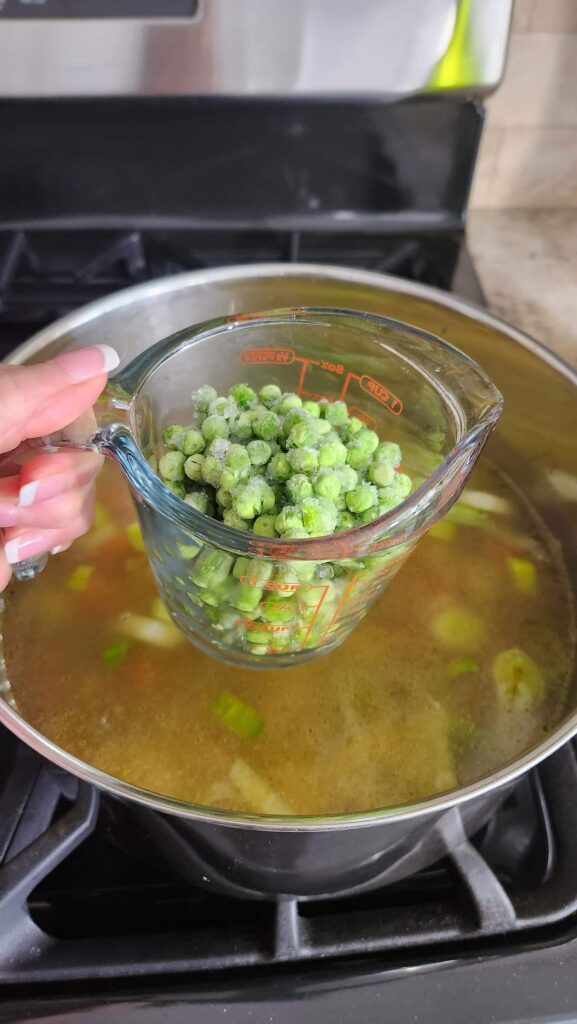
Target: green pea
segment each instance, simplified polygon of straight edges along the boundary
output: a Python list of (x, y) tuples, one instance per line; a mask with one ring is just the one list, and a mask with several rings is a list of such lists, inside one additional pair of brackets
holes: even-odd
[(284, 393), (280, 399), (277, 406), (277, 411), (281, 416), (289, 412), (289, 411), (298, 407), (302, 407), (302, 399), (297, 395), (293, 393)]
[(313, 492), (313, 485), (306, 475), (302, 474), (296, 474), (286, 481), (286, 489), (289, 496), (293, 502), (297, 502), (306, 497), (312, 496)]
[(227, 438), (229, 435), (229, 426), (227, 420), (221, 415), (213, 414), (206, 417), (203, 422), (201, 428), (203, 436), (207, 441), (211, 441), (217, 437)]
[(272, 450), (269, 444), (265, 440), (258, 439), (248, 443), (246, 449), (253, 466), (262, 466), (266, 464), (272, 455)]
[(276, 385), (271, 384), (263, 386), (260, 390), (258, 396), (261, 403), (266, 407), (270, 409), (280, 400), (282, 394), (281, 389)]
[(257, 397), (255, 391), (247, 384), (241, 384), (234, 384), (229, 390), (229, 396), (233, 398), (237, 405), (242, 409), (247, 409), (253, 401), (254, 403)]
[(184, 474), (185, 455), (179, 451), (172, 451), (164, 454), (159, 461), (159, 470), (160, 474), (165, 481), (182, 481)]

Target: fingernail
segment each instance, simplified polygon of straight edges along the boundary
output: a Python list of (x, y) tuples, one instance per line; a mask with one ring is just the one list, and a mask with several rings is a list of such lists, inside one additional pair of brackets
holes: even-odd
[(64, 492), (69, 485), (69, 477), (64, 474), (54, 474), (53, 476), (47, 477), (40, 480), (32, 481), (22, 486), (19, 491), (18, 501), (19, 507), (27, 507), (54, 497)]
[(15, 504), (5, 503), (0, 503), (0, 527), (10, 527), (16, 524), (18, 517), (18, 509)]
[(66, 374), (75, 383), (81, 382), (114, 369), (119, 365), (120, 360), (116, 351), (108, 345), (98, 345), (90, 347), (64, 352), (55, 357), (54, 361)]
[(72, 543), (65, 544), (53, 547), (50, 551), (50, 555), (56, 555), (69, 549)]
[(46, 551), (50, 549), (50, 533), (39, 531), (37, 532), (9, 540), (4, 544), (4, 552), (7, 562), (12, 565)]

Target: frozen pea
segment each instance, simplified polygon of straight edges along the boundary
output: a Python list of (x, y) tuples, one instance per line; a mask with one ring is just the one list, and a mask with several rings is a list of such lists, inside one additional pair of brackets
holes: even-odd
[(229, 390), (229, 396), (234, 399), (239, 408), (246, 409), (254, 402), (255, 402), (257, 397), (255, 391), (247, 384), (240, 383), (232, 386)]
[(223, 463), (231, 446), (229, 440), (219, 436), (213, 439), (208, 445), (204, 452), (205, 456), (212, 455), (219, 459)]
[(225, 397), (217, 397), (209, 402), (208, 413), (224, 416), (225, 418), (229, 418), (237, 412), (236, 403)]
[(160, 474), (165, 481), (179, 481), (183, 480), (185, 457), (181, 451), (171, 451), (164, 454), (159, 461), (159, 470)]
[(331, 424), (327, 421), (323, 419), (319, 419), (316, 423), (316, 427), (319, 438), (327, 435), (332, 432)]
[(274, 563), (261, 559), (250, 559), (248, 565), (247, 570), (247, 574), (251, 579), (260, 583), (264, 583), (270, 580), (274, 570)]
[(293, 393), (286, 393), (281, 396), (277, 406), (277, 411), (281, 416), (287, 413), (292, 409), (299, 407), (302, 407), (302, 399), (297, 395)]
[(187, 428), (177, 425), (171, 425), (166, 428), (163, 433), (163, 440), (165, 444), (172, 449), (178, 449), (180, 450), (183, 438)]
[(240, 482), (241, 476), (238, 470), (225, 466), (220, 477), (220, 487), (225, 490), (230, 491)]
[(347, 450), (344, 444), (339, 439), (327, 440), (321, 443), (319, 450), (319, 465), (322, 467), (333, 467), (337, 465), (345, 463), (347, 455)]
[(375, 488), (369, 484), (361, 483), (351, 491), (348, 492), (345, 496), (348, 509), (352, 512), (358, 514), (362, 513), (376, 505), (377, 495)]
[(227, 438), (229, 435), (229, 426), (227, 421), (223, 416), (214, 414), (206, 417), (203, 422), (201, 428), (203, 436), (207, 441), (211, 441), (217, 437)]
[(240, 444), (231, 444), (227, 451), (225, 460), (226, 466), (241, 473), (245, 473), (250, 470), (251, 462), (250, 457), (245, 447)]
[(249, 529), (249, 524), (232, 509), (226, 509), (223, 514), (223, 523), (229, 527), (245, 531)]
[(315, 449), (308, 448), (293, 448), (287, 453), (290, 466), (294, 473), (302, 473), (309, 475), (316, 471), (318, 467), (318, 455)]
[(284, 532), (284, 536), (283, 534), (284, 539), (304, 539), (308, 538), (308, 534), (303, 525), (302, 527), (292, 527)]
[(298, 502), (304, 498), (312, 496), (313, 492), (313, 486), (308, 477), (303, 474), (296, 474), (286, 481), (286, 490), (290, 498), (294, 502)]
[(284, 534), (287, 530), (294, 529), (298, 529), (303, 528), (304, 524), (299, 509), (295, 506), (286, 505), (277, 516), (275, 520), (275, 528), (279, 534)]
[(347, 464), (351, 466), (354, 469), (360, 471), (366, 468), (371, 457), (369, 453), (360, 448), (351, 446), (355, 444), (353, 441), (347, 452)]
[(362, 451), (370, 455), (379, 447), (379, 440), (378, 436), (374, 431), (365, 428), (356, 434), (350, 443), (351, 447), (360, 449)]
[(215, 455), (206, 456), (201, 467), (201, 471), (203, 480), (217, 489), (220, 485), (223, 468), (222, 462)]
[(352, 416), (349, 420), (347, 427), (348, 438), (351, 438), (358, 434), (358, 433), (364, 429), (364, 423), (357, 417)]
[(273, 455), (268, 464), (267, 469), (267, 474), (272, 480), (279, 481), (287, 481), (291, 474), (291, 469), (289, 461), (285, 453), (280, 450), (277, 454)]
[(252, 430), (256, 437), (268, 441), (274, 440), (278, 435), (280, 424), (278, 416), (274, 412), (265, 410), (254, 417), (252, 421)]
[(326, 469), (320, 471), (315, 478), (314, 483), (314, 490), (317, 495), (328, 498), (334, 501), (338, 498), (341, 490), (341, 484), (338, 475), (330, 470)]
[(397, 471), (392, 485), (400, 496), (403, 499), (410, 494), (412, 487), (412, 480), (408, 475)]
[(300, 422), (311, 422), (311, 418), (304, 408), (300, 407), (297, 407), (290, 410), (284, 417), (282, 423), (282, 428), (281, 433), (283, 438), (286, 439), (295, 425)]
[(272, 453), (272, 450), (269, 444), (265, 441), (261, 439), (257, 439), (248, 443), (246, 450), (253, 466), (262, 466), (266, 464), (270, 458)]
[(252, 527), (252, 532), (258, 536), (273, 538), (277, 537), (277, 532), (275, 528), (275, 515), (260, 515), (255, 520)]
[(337, 519), (337, 530), (342, 531), (352, 529), (356, 524), (355, 516), (349, 511), (345, 509), (339, 512)]
[(306, 498), (301, 502), (301, 511), (303, 524), (309, 535), (310, 536), (320, 536), (329, 534), (333, 532), (336, 524), (338, 513), (333, 503), (329, 500), (322, 497)]
[(201, 432), (193, 428), (191, 428), (184, 431), (181, 442), (179, 446), (181, 450), (187, 457), (201, 452), (205, 449), (206, 442)]
[(335, 472), (339, 478), (341, 485), (341, 491), (346, 493), (354, 488), (359, 481), (357, 471), (347, 464), (335, 467)]
[(280, 399), (282, 394), (281, 389), (276, 385), (270, 384), (262, 387), (259, 392), (258, 396), (261, 403), (267, 408), (272, 408)]
[(259, 515), (263, 509), (262, 497), (258, 487), (253, 486), (252, 481), (246, 484), (238, 486), (234, 491), (233, 496), (233, 510), (243, 519), (252, 519)]
[(315, 419), (319, 419), (321, 414), (320, 405), (315, 401), (309, 401), (303, 401), (303, 407), (310, 416)]
[(253, 436), (252, 425), (252, 419), (247, 412), (241, 412), (234, 420), (231, 425), (231, 430), (233, 438), (241, 442), (246, 442), (251, 440)]
[(327, 402), (321, 403), (321, 413), (328, 422), (334, 427), (338, 427), (345, 426), (348, 422), (348, 410), (345, 402), (338, 400), (331, 403)]
[(227, 578), (233, 565), (234, 559), (232, 555), (217, 549), (206, 547), (201, 552), (194, 563), (191, 575), (192, 582), (202, 588), (214, 588), (223, 583)]
[(300, 448), (310, 448), (317, 442), (318, 436), (315, 424), (313, 422), (301, 421), (294, 426), (291, 430), (287, 441), (288, 445)]
[(276, 496), (274, 491), (268, 483), (263, 477), (256, 476), (251, 479), (250, 484), (253, 487), (257, 489), (262, 501), (262, 510), (266, 513), (275, 510), (276, 502)]
[(262, 602), (261, 609), (262, 616), (265, 621), (277, 624), (288, 624), (295, 620), (297, 610), (295, 601), (293, 596), (279, 595), (269, 592)]
[(341, 492), (334, 500), (335, 505), (338, 511), (346, 510), (347, 507), (344, 493), (342, 491), (342, 484), (341, 486)]
[(185, 488), (183, 483), (179, 481), (165, 481), (165, 486), (179, 498), (184, 499), (186, 492)]
[(399, 466), (401, 462), (401, 451), (398, 444), (391, 442), (384, 442), (379, 444), (374, 453), (374, 462), (380, 462), (387, 463), (395, 468)]
[(216, 495), (216, 500), (219, 506), (224, 509), (232, 507), (232, 497), (229, 491), (222, 486), (217, 490)]
[(191, 396), (193, 406), (201, 413), (207, 413), (210, 402), (217, 398), (217, 392), (215, 388), (209, 385), (202, 385)]
[(393, 482), (395, 475), (395, 470), (390, 464), (383, 462), (375, 462), (368, 466), (367, 474), (370, 481), (378, 487), (387, 487)]
[(263, 592), (261, 588), (252, 586), (246, 583), (238, 583), (233, 592), (230, 601), (231, 605), (241, 611), (248, 612), (254, 611), (259, 605)]
[(194, 455), (187, 458), (184, 464), (184, 472), (188, 479), (194, 482), (199, 483), (203, 481), (202, 472), (202, 465), (204, 461), (204, 457), (201, 453)]
[(199, 490), (197, 491), (193, 491), (186, 495), (185, 502), (190, 506), (194, 508), (198, 511), (206, 515), (212, 515), (214, 511), (214, 507), (207, 491), (203, 490)]
[(383, 515), (383, 510), (377, 506), (373, 506), (362, 513), (360, 517), (362, 524), (368, 524)]

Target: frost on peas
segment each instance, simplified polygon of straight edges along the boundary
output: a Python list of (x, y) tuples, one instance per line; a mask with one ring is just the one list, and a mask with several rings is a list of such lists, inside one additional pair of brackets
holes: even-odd
[(219, 506), (224, 509), (232, 507), (232, 497), (230, 491), (226, 490), (221, 484), (221, 487), (217, 490), (216, 495), (216, 500)]
[(301, 504), (301, 513), (304, 526), (310, 536), (320, 536), (333, 533), (335, 528), (338, 515), (338, 511), (331, 500), (320, 497), (304, 499)]
[(187, 457), (204, 451), (206, 441), (201, 432), (193, 428), (189, 428), (184, 431), (182, 437), (180, 445), (180, 449)]
[(352, 529), (356, 524), (355, 516), (349, 511), (345, 509), (339, 512), (337, 519), (337, 530), (342, 531)]
[(275, 520), (275, 528), (279, 534), (285, 534), (287, 530), (300, 529), (304, 527), (303, 519), (297, 506), (286, 505), (277, 516)]
[(314, 446), (318, 437), (315, 423), (304, 420), (295, 424), (290, 431), (287, 440), (287, 444), (292, 447), (303, 448), (308, 448)]
[(238, 410), (236, 404), (233, 399), (222, 397), (217, 397), (210, 402), (208, 408), (208, 413), (220, 415), (226, 418), (234, 417)]
[(185, 455), (179, 451), (171, 451), (164, 454), (159, 461), (159, 471), (164, 481), (182, 481), (184, 474)]
[(272, 408), (280, 399), (282, 394), (281, 389), (276, 385), (270, 384), (262, 387), (259, 392), (258, 397), (260, 402), (267, 408)]
[(286, 483), (286, 490), (290, 499), (294, 502), (298, 502), (305, 498), (313, 495), (313, 485), (307, 476), (302, 473), (298, 473), (289, 478)]
[(201, 468), (202, 479), (216, 489), (219, 489), (223, 468), (222, 461), (215, 456), (206, 456), (203, 462)]
[(194, 564), (191, 574), (191, 579), (197, 586), (205, 588), (214, 588), (225, 582), (228, 577), (234, 561), (234, 557), (219, 549), (205, 548), (199, 555)]
[(280, 450), (277, 454), (273, 455), (268, 464), (267, 469), (267, 473), (270, 478), (275, 481), (286, 481), (291, 475), (291, 467), (287, 455)]
[(344, 444), (339, 439), (327, 440), (321, 443), (319, 449), (319, 465), (322, 467), (333, 467), (345, 463), (347, 455), (347, 450)]
[(187, 428), (177, 425), (173, 425), (166, 427), (163, 433), (163, 441), (166, 446), (172, 449), (178, 449), (180, 450), (183, 438)]
[(275, 515), (260, 515), (255, 520), (252, 527), (252, 532), (258, 536), (273, 538), (277, 537), (277, 532), (275, 528)]
[(209, 385), (203, 385), (193, 392), (191, 398), (194, 409), (201, 413), (207, 413), (210, 402), (217, 398), (217, 392), (215, 388)]
[(246, 442), (251, 440), (253, 436), (252, 427), (252, 419), (247, 412), (241, 412), (234, 420), (231, 425), (231, 432), (234, 439), (240, 442)]
[(357, 471), (347, 464), (335, 467), (334, 471), (339, 478), (341, 485), (341, 491), (345, 493), (353, 489), (359, 481), (358, 475)]
[(268, 441), (274, 440), (277, 436), (279, 432), (280, 422), (278, 417), (274, 412), (265, 410), (254, 417), (252, 421), (252, 430), (256, 437)]
[(377, 501), (377, 496), (376, 489), (369, 484), (364, 483), (356, 486), (353, 490), (348, 492), (345, 496), (346, 501), (349, 511), (358, 514), (362, 513), (373, 507)]
[(250, 457), (246, 449), (243, 445), (234, 443), (230, 445), (226, 453), (225, 462), (227, 467), (238, 471), (242, 474), (246, 473), (250, 470), (251, 462)]
[(272, 450), (269, 444), (263, 440), (260, 439), (249, 442), (247, 445), (247, 451), (252, 465), (259, 467), (265, 465), (271, 457)]
[(370, 454), (356, 444), (356, 439), (349, 443), (347, 451), (347, 464), (352, 468), (358, 471), (364, 471), (367, 467), (371, 457)]
[(184, 499), (187, 504), (205, 515), (210, 515), (214, 510), (214, 506), (209, 493), (205, 490), (191, 491)]
[(287, 453), (289, 463), (293, 473), (303, 473), (306, 475), (310, 475), (316, 471), (318, 467), (318, 455), (315, 449), (309, 448), (293, 448)]
[(276, 624), (285, 624), (292, 623), (295, 619), (297, 610), (295, 600), (293, 596), (284, 596), (269, 592), (262, 602), (261, 609), (262, 616), (265, 621)]
[(204, 419), (201, 428), (203, 436), (207, 441), (211, 441), (217, 437), (228, 438), (229, 434), (229, 424), (223, 415), (211, 414)]
[(401, 462), (401, 451), (398, 444), (391, 442), (384, 442), (379, 444), (374, 453), (374, 461), (386, 463), (395, 468), (399, 466)]
[(183, 483), (179, 481), (165, 481), (165, 486), (173, 493), (178, 497), (182, 499), (186, 496), (186, 491)]
[(389, 486), (393, 481), (395, 477), (395, 470), (390, 464), (377, 462), (369, 465), (367, 473), (370, 482), (381, 488)]
[(223, 523), (228, 526), (235, 529), (246, 531), (249, 529), (249, 524), (232, 509), (226, 509), (223, 514)]
[(214, 438), (208, 445), (204, 453), (207, 456), (212, 455), (219, 459), (223, 463), (231, 446), (228, 440), (220, 436)]
[(303, 408), (312, 418), (316, 419), (320, 419), (321, 412), (320, 405), (315, 401), (303, 401)]
[(241, 384), (234, 384), (229, 390), (229, 396), (235, 401), (239, 408), (243, 409), (247, 409), (251, 404), (255, 402), (257, 397), (255, 391), (247, 384)]

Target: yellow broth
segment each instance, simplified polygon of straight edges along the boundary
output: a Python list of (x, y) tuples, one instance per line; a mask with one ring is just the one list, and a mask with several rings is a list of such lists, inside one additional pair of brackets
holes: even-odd
[[(149, 616), (158, 600), (146, 559), (124, 530), (135, 519), (128, 492), (115, 467), (107, 464), (99, 480), (96, 524), (90, 534), (53, 559), (38, 581), (9, 588), (4, 619), (4, 646), (12, 692), (7, 695), (25, 719), (62, 748), (107, 773), (160, 794), (243, 812), (343, 813), (410, 803), (472, 780), (496, 768), (539, 740), (560, 719), (566, 698), (573, 658), (572, 610), (561, 566), (556, 565), (549, 540), (534, 514), (486, 461), (475, 473), (471, 486), (507, 500), (513, 507), (508, 515), (489, 514), (482, 526), (452, 525), (424, 538), (390, 586), (344, 645), (327, 656), (293, 669), (253, 671), (231, 667), (204, 654), (176, 634), (169, 648), (123, 637), (123, 612)], [(545, 691), (530, 707), (500, 700), (491, 667), (500, 651), (520, 647), (540, 668)], [(256, 739), (236, 734), (214, 711), (223, 692), (247, 703), (265, 725)], [(468, 612), (482, 622), (480, 634), (447, 644), (433, 625), (447, 608)], [(537, 574), (533, 593), (521, 588), (511, 572), (511, 555), (531, 562)]]

